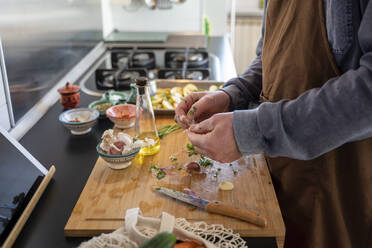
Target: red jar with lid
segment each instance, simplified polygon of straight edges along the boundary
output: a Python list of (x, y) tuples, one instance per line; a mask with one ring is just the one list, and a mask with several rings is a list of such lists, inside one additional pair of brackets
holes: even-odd
[(65, 86), (61, 88), (58, 89), (59, 94), (60, 92), (61, 97), (60, 101), (64, 108), (65, 109), (70, 109), (78, 107), (80, 103), (80, 87), (76, 85), (71, 85), (68, 81)]

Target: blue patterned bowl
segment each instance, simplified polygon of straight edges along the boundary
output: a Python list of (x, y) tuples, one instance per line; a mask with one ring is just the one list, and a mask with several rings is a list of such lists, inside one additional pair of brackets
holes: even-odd
[(98, 110), (91, 109), (87, 108), (76, 108), (64, 112), (59, 115), (59, 120), (64, 126), (70, 130), (72, 134), (76, 135), (80, 135), (85, 134), (91, 131), (91, 128), (95, 125), (100, 114)]
[(104, 153), (101, 149), (100, 146), (101, 143), (99, 143), (96, 147), (96, 149), (100, 157), (107, 163), (110, 168), (115, 169), (122, 169), (126, 168), (130, 166), (132, 161), (137, 155), (141, 148), (139, 148), (130, 153), (122, 155), (112, 155)]

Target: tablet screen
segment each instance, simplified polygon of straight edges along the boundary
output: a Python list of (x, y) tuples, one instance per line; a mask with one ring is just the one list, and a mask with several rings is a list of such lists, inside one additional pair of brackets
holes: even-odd
[(23, 147), (19, 148), (20, 144), (12, 138), (9, 138), (9, 134), (5, 130), (0, 130), (0, 246), (2, 245), (11, 230), (38, 187), (44, 176), (45, 167), (41, 170), (34, 163), (35, 158), (32, 157)]

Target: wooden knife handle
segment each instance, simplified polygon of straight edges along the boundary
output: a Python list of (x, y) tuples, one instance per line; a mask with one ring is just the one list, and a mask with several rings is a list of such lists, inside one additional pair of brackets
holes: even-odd
[(262, 227), (266, 227), (267, 223), (267, 219), (263, 217), (248, 210), (243, 209), (235, 207), (231, 205), (227, 204), (218, 201), (214, 201), (207, 204), (205, 208), (207, 212), (215, 213), (227, 216), (232, 217), (246, 221), (259, 226)]

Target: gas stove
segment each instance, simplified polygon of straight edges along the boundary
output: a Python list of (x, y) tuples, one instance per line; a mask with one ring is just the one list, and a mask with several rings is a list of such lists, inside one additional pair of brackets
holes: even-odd
[(151, 80), (160, 79), (167, 79), (176, 80), (180, 79), (195, 80), (215, 80), (210, 65), (211, 55), (204, 49), (189, 48), (177, 49), (155, 48), (117, 48), (113, 47), (108, 49), (107, 54), (106, 63), (95, 71), (95, 82), (97, 90), (129, 90), (131, 85), (137, 77), (146, 76)]

